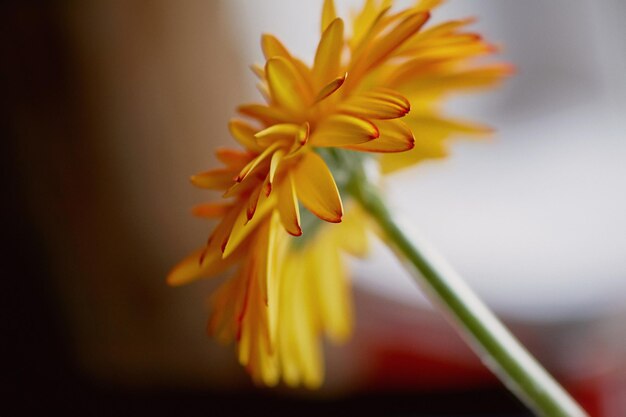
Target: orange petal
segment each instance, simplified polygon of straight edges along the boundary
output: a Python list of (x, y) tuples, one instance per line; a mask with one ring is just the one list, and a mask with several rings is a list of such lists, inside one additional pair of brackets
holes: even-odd
[(273, 99), (280, 106), (293, 113), (298, 113), (304, 111), (312, 101), (312, 95), (307, 82), (289, 60), (281, 57), (275, 57), (268, 60), (266, 64), (265, 71), (270, 92)]
[(206, 249), (200, 249), (188, 256), (173, 268), (167, 277), (167, 283), (172, 286), (179, 286), (193, 281), (200, 278), (208, 278), (216, 275), (222, 272), (231, 266), (235, 262), (235, 257), (223, 259), (220, 252), (214, 252), (209, 254), (200, 262), (201, 257)]
[(226, 148), (220, 148), (216, 150), (216, 157), (230, 169), (239, 170), (253, 159), (254, 155), (248, 152), (242, 152), (237, 150)]
[(344, 26), (343, 21), (339, 18), (335, 18), (323, 33), (316, 52), (313, 68), (313, 77), (315, 85), (319, 87), (323, 86), (339, 75), (343, 45), (343, 36)]
[(236, 297), (239, 282), (243, 280), (235, 278), (228, 280), (221, 285), (214, 291), (210, 298), (212, 312), (207, 324), (207, 333), (212, 336), (216, 337), (221, 342), (226, 343), (234, 339), (234, 327), (231, 319), (235, 312), (235, 304), (233, 301)]
[(234, 139), (235, 139), (245, 148), (249, 150), (257, 152), (261, 150), (257, 143), (254, 137), (255, 129), (245, 122), (237, 119), (232, 119), (229, 123), (229, 130)]
[(201, 257), (200, 262), (204, 262), (204, 258), (213, 256), (214, 253), (221, 253), (233, 227), (234, 223), (242, 208), (241, 202), (240, 202), (227, 212), (209, 236), (205, 250)]
[(385, 89), (377, 89), (375, 90), (355, 95), (351, 97), (339, 106), (339, 111), (349, 113), (360, 117), (376, 119), (392, 119), (405, 116), (410, 110), (410, 103), (405, 97), (391, 90)]
[(302, 158), (293, 173), (293, 179), (295, 183), (296, 191), (298, 199), (313, 213), (320, 218), (326, 221), (336, 223), (340, 222), (343, 214), (343, 208), (340, 196), (332, 174), (320, 156), (313, 152), (308, 152)]
[(414, 147), (415, 141), (412, 133), (408, 126), (403, 122), (399, 120), (388, 120), (376, 122), (380, 132), (380, 138), (365, 143), (347, 147), (347, 148), (360, 151), (386, 153), (402, 152), (410, 150)]
[(212, 203), (208, 203), (197, 205), (192, 209), (192, 214), (195, 216), (208, 219), (219, 218), (233, 208), (232, 204), (227, 204), (220, 202), (218, 203), (214, 202)]
[(220, 168), (211, 170), (191, 176), (190, 179), (193, 185), (202, 188), (216, 190), (225, 190), (233, 185), (233, 171), (229, 169)]
[(277, 206), (282, 224), (288, 233), (295, 236), (300, 236), (302, 232), (300, 224), (300, 215), (295, 186), (292, 176), (288, 174), (284, 181), (279, 184), (277, 188)]
[(350, 145), (367, 142), (378, 137), (379, 133), (375, 125), (368, 121), (351, 115), (336, 114), (330, 116), (323, 120), (311, 134), (309, 141), (312, 146), (318, 146), (322, 147), (329, 146), (341, 146)]

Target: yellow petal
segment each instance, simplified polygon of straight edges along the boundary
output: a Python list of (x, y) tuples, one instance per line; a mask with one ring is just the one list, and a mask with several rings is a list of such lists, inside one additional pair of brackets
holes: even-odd
[(289, 173), (284, 180), (277, 186), (277, 207), (280, 215), (280, 219), (286, 231), (293, 236), (300, 236), (302, 232), (300, 224), (300, 215), (295, 186), (292, 176)]
[(315, 104), (323, 100), (331, 95), (335, 92), (342, 86), (346, 79), (347, 73), (342, 76), (337, 78), (329, 83), (325, 86), (321, 88), (316, 97)]
[(239, 213), (234, 223), (227, 240), (223, 245), (223, 255), (224, 259), (230, 255), (259, 224), (261, 224), (266, 215), (270, 212), (275, 205), (275, 200), (271, 196), (267, 198), (261, 195), (258, 202), (254, 216), (251, 220), (248, 220), (247, 213), (247, 207), (244, 207)]
[(364, 119), (348, 115), (336, 114), (328, 117), (322, 121), (312, 133), (309, 141), (312, 146), (326, 147), (329, 146), (344, 146), (367, 142), (380, 136), (378, 130), (374, 124)]
[(431, 10), (437, 7), (443, 3), (443, 0), (420, 0), (414, 8), (419, 11), (426, 11)]
[(262, 186), (256, 186), (253, 190), (249, 197), (246, 211), (246, 215), (248, 222), (254, 217), (262, 189)]
[[(406, 50), (405, 55), (415, 57), (423, 56), (433, 58), (446, 58), (446, 53), (455, 56), (466, 56), (477, 55), (486, 51), (492, 52), (496, 52), (496, 47), (485, 42), (479, 34), (473, 33), (459, 33), (450, 35), (443, 37), (438, 37), (422, 40), (413, 47)], [(462, 49), (470, 49), (470, 53), (464, 53)], [(454, 47), (459, 48), (459, 50), (451, 49)]]
[[(265, 307), (267, 304), (267, 267), (269, 246), (270, 230), (270, 226), (272, 222), (273, 212), (272, 215), (268, 216), (267, 220), (260, 224), (253, 238), (255, 240), (255, 244), (253, 245), (254, 253), (251, 257), (253, 258), (254, 278), (258, 281), (254, 284), (252, 295), (261, 296), (263, 302), (257, 303), (260, 308), (262, 303)], [(263, 311), (256, 314), (257, 318), (264, 321), (266, 315), (266, 311)]]
[(310, 135), (310, 126), (308, 122), (306, 122), (300, 125), (296, 140), (293, 144), (288, 153), (283, 160), (286, 162), (289, 161), (293, 161), (299, 159), (300, 156), (304, 149), (304, 145), (308, 142)]
[[(368, 0), (364, 8), (362, 13), (355, 22), (354, 34), (351, 40), (350, 46), (353, 52), (350, 66), (348, 71), (350, 76), (347, 88), (349, 90), (359, 83), (370, 68), (368, 64), (369, 51), (371, 51), (371, 42), (384, 27), (383, 21), (391, 5), (384, 5), (380, 8), (368, 7), (372, 0)], [(361, 17), (364, 19), (362, 23), (357, 24)]]
[(445, 143), (441, 141), (433, 143), (416, 144), (414, 148), (408, 152), (384, 154), (381, 158), (380, 163), (382, 174), (388, 174), (412, 166), (425, 160), (440, 159), (448, 156), (448, 151)]
[(343, 22), (340, 18), (336, 18), (323, 33), (316, 52), (313, 68), (313, 77), (315, 85), (319, 88), (335, 78), (339, 75), (341, 62), (341, 58), (343, 46), (343, 34), (344, 26)]
[(280, 57), (275, 57), (268, 60), (266, 64), (265, 71), (270, 92), (272, 97), (276, 104), (293, 113), (299, 113), (305, 110), (312, 101), (312, 95), (307, 82), (303, 78), (294, 65), (287, 59)]
[[(505, 77), (510, 75), (515, 71), (513, 66), (506, 64), (492, 64), (474, 68), (458, 69), (450, 71), (436, 71), (416, 77), (405, 76), (406, 81), (402, 85), (402, 90), (418, 91), (422, 95), (440, 95), (452, 91), (469, 91), (478, 90), (493, 86), (499, 82)], [(399, 84), (394, 80), (395, 85)]]
[(354, 256), (363, 258), (369, 253), (369, 242), (367, 231), (367, 223), (369, 219), (358, 206), (352, 205), (347, 211), (349, 215), (345, 216), (341, 224), (332, 229), (333, 238), (337, 241), (337, 245), (343, 250)]
[(414, 131), (419, 132), (418, 137), (423, 132), (427, 135), (439, 134), (447, 136), (455, 134), (459, 134), (483, 137), (489, 135), (494, 132), (491, 127), (481, 124), (457, 119), (447, 118), (433, 114), (418, 114), (406, 119)]
[(317, 301), (322, 326), (330, 339), (337, 343), (346, 341), (352, 330), (352, 312), (347, 274), (337, 247), (321, 240), (312, 250), (313, 258), (310, 267), (315, 268), (316, 274), (315, 286), (316, 294), (315, 300)]
[[(280, 57), (285, 59), (291, 63), (299, 75), (307, 85), (310, 88), (309, 81), (311, 75), (311, 71), (302, 61), (292, 56), (283, 44), (276, 38), (273, 35), (265, 34), (262, 37), (262, 47), (266, 60), (276, 57)], [(264, 75), (267, 74), (263, 70)]]
[(415, 38), (411, 39), (410, 43), (423, 41), (427, 39), (438, 37), (442, 37), (450, 34), (462, 27), (470, 24), (475, 22), (475, 18), (464, 18), (466, 19), (448, 21), (433, 26), (419, 33)]
[(270, 34), (263, 34), (261, 38), (261, 45), (266, 61), (274, 57), (280, 57), (289, 58), (292, 56), (290, 54), (283, 44), (274, 36)]
[(349, 113), (363, 118), (380, 119), (392, 119), (405, 116), (410, 110), (410, 103), (405, 97), (396, 92), (386, 89), (377, 89), (359, 94), (355, 94), (339, 106), (339, 111)]
[(260, 154), (246, 165), (239, 173), (235, 180), (238, 182), (242, 182), (250, 173), (275, 152), (280, 146), (280, 143), (274, 143), (268, 147)]
[(417, 163), (423, 160), (441, 158), (447, 156), (446, 139), (459, 135), (467, 135), (475, 137), (485, 137), (492, 133), (492, 129), (484, 125), (453, 119), (449, 119), (443, 118), (434, 114), (418, 114), (404, 119), (416, 135), (414, 149), (407, 152), (396, 154), (383, 155), (381, 159), (381, 168), (384, 173), (392, 172)]
[(256, 187), (264, 180), (264, 176), (266, 173), (267, 163), (263, 162), (250, 172), (241, 182), (233, 181), (232, 186), (225, 191), (221, 197), (226, 198), (232, 197), (237, 195), (241, 196), (251, 191)]
[(390, 120), (382, 121), (376, 122), (380, 132), (380, 137), (374, 140), (361, 144), (349, 146), (348, 148), (353, 150), (382, 153), (391, 153), (408, 151), (414, 147), (415, 140), (412, 132), (406, 124), (399, 120)]
[[(272, 107), (259, 104), (245, 104), (247, 105), (242, 105), (237, 108), (238, 112), (244, 115), (255, 119), (267, 126), (288, 121), (292, 118), (284, 111), (273, 106)], [(262, 148), (259, 145), (258, 148)]]
[(373, 35), (376, 24), (389, 9), (390, 4), (383, 4), (379, 6), (377, 5), (375, 0), (366, 0), (366, 1), (361, 11), (354, 20), (353, 36), (351, 37), (350, 44), (352, 49), (355, 50), (359, 48), (364, 42), (368, 38)]
[(318, 326), (313, 299), (314, 282), (317, 278), (312, 270), (312, 265), (305, 257), (297, 253), (292, 253), (285, 260), (280, 286), (280, 304), (281, 319), (279, 324), (278, 341), (281, 365), (285, 382), (292, 387), (303, 384), (309, 388), (318, 388), (323, 378), (323, 359), (318, 338)]
[(321, 26), (321, 34), (325, 31), (330, 23), (337, 17), (334, 2), (333, 0), (324, 0), (322, 11)]
[[(456, 35), (456, 31), (460, 28), (474, 22), (475, 18), (466, 18), (468, 19), (449, 21), (435, 25), (421, 31), (413, 36), (405, 42), (396, 50), (395, 55), (405, 55), (411, 50), (416, 50), (420, 49), (429, 42), (445, 39)], [(417, 8), (416, 11), (420, 11)]]
[(257, 84), (256, 82), (256, 87), (259, 92), (262, 96), (265, 101), (269, 103), (272, 101), (268, 86), (267, 86), (266, 82), (258, 82)]
[(239, 335), (238, 346), (237, 344), (238, 352), (238, 357), (239, 363), (243, 366), (247, 366), (250, 361), (251, 354), (252, 336), (252, 326), (248, 323), (242, 323), (240, 328)]
[(232, 186), (234, 179), (232, 170), (220, 168), (211, 170), (191, 176), (190, 179), (193, 185), (202, 188), (214, 190), (225, 190)]
[(313, 152), (309, 152), (304, 155), (294, 171), (293, 175), (298, 199), (313, 213), (320, 218), (326, 221), (336, 223), (340, 222), (343, 214), (343, 209), (341, 199), (336, 184), (330, 171), (320, 156)]
[(407, 17), (394, 28), (381, 38), (374, 42), (371, 49), (367, 55), (368, 64), (367, 67), (369, 69), (378, 66), (406, 41), (419, 31), (429, 18), (429, 13), (425, 12), (419, 12), (411, 14)]
[(255, 63), (250, 66), (250, 68), (255, 75), (261, 80), (265, 80), (265, 76), (264, 67), (260, 65)]
[(290, 253), (282, 263), (281, 276), (279, 284), (278, 293), (279, 310), (281, 315), (281, 319), (278, 323), (279, 330), (277, 336), (280, 364), (283, 376), (283, 379), (288, 386), (295, 387), (299, 384), (301, 377), (301, 373), (297, 362), (294, 338), (291, 332), (294, 326), (293, 319), (293, 312), (294, 306), (298, 304), (293, 302), (296, 279), (293, 279), (299, 271), (295, 267), (301, 263), (300, 256), (296, 253)]
[(257, 152), (261, 150), (256, 141), (254, 137), (255, 129), (245, 122), (237, 119), (232, 119), (229, 123), (229, 129), (232, 136), (245, 148), (249, 150)]
[(308, 122), (304, 122), (300, 127), (297, 137), (297, 141), (301, 146), (305, 145), (308, 141), (310, 134), (310, 126)]
[(285, 154), (285, 150), (280, 149), (273, 153), (270, 163), (270, 168), (268, 176), (268, 181), (271, 188), (271, 185), (274, 181), (275, 176), (282, 159)]
[(268, 235), (266, 271), (267, 281), (267, 297), (266, 301), (270, 341), (273, 348), (276, 344), (279, 313), (279, 303), (278, 294), (280, 283), (280, 271), (282, 257), (285, 256), (281, 252), (283, 246), (280, 237), (285, 236), (280, 223), (280, 215), (274, 210), (271, 215)]
[(262, 146), (269, 146), (277, 142), (292, 143), (298, 134), (300, 127), (298, 124), (286, 123), (282, 123), (273, 125), (256, 133), (255, 137), (258, 143)]
[(317, 388), (321, 385), (323, 378), (323, 357), (321, 353), (316, 320), (316, 307), (313, 302), (314, 284), (317, 277), (309, 260), (306, 263), (299, 265), (300, 271), (297, 272), (296, 287), (294, 290), (294, 301), (299, 301), (292, 310), (294, 327), (290, 330), (294, 338), (295, 352), (302, 379), (302, 383), (307, 387), (313, 389)]

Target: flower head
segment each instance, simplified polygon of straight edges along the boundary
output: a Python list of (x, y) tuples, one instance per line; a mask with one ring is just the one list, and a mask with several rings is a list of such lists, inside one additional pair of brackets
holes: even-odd
[(445, 155), (444, 139), (454, 134), (487, 134), (485, 127), (442, 117), (437, 106), (448, 93), (491, 86), (511, 71), (509, 66), (501, 64), (472, 64), (474, 58), (495, 51), (480, 36), (463, 30), (472, 20), (452, 21), (424, 28), (438, 0), (422, 0), (406, 10), (391, 12), (391, 1), (368, 0), (352, 22), (352, 35), (346, 38), (344, 20), (336, 17), (333, 2), (326, 0), (322, 12), (322, 34), (311, 66), (296, 58), (272, 34), (261, 37), (266, 65), (253, 67), (266, 103), (241, 105), (237, 111), (248, 120), (235, 119), (230, 122), (230, 132), (243, 149), (219, 149), (216, 154), (224, 167), (194, 175), (191, 182), (198, 187), (221, 191), (225, 200), (195, 207), (195, 215), (218, 220), (206, 246), (188, 257), (173, 270), (167, 280), (176, 286), (200, 277), (213, 276), (232, 267), (237, 271), (213, 294), (213, 311), (208, 330), (222, 340), (238, 340), (238, 356), (257, 382), (272, 385), (282, 379), (290, 385), (318, 386), (322, 380), (322, 357), (318, 340), (321, 333), (339, 342), (348, 336), (351, 328), (350, 292), (341, 254), (345, 250), (362, 255), (366, 241), (365, 230), (357, 210), (351, 210), (343, 224), (323, 226), (344, 220), (344, 207), (340, 193), (350, 179), (351, 166), (362, 164), (363, 155), (377, 156), (383, 171), (388, 172), (426, 159)]

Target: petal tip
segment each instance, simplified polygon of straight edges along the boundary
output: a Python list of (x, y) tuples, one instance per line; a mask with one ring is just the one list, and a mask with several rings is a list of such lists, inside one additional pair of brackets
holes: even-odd
[(334, 217), (325, 220), (331, 223), (341, 223), (342, 221), (343, 214), (340, 210), (340, 212), (336, 212)]
[(175, 287), (181, 285), (176, 278), (175, 274), (173, 273), (176, 271), (172, 270), (168, 275), (166, 278), (166, 283), (168, 286)]
[(301, 227), (300, 229), (299, 225), (296, 231), (291, 230), (287, 230), (288, 233), (293, 236), (296, 237), (302, 236), (303, 233)]

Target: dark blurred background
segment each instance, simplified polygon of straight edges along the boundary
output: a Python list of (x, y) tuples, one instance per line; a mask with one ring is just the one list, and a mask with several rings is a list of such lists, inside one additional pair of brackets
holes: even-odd
[[(237, 104), (254, 98), (248, 64), (258, 58), (258, 36), (276, 25), (279, 36), (293, 39), (287, 46), (314, 45), (320, 2), (188, 1), (112, 1), (6, 2), (0, 5), (3, 109), (2, 128), (3, 230), (8, 231), (5, 240), (4, 342), (5, 356), (3, 415), (155, 415), (278, 416), (282, 415), (453, 416), (528, 416), (526, 409), (490, 375), (449, 326), (416, 293), (403, 298), (399, 293), (406, 293), (400, 269), (389, 269), (389, 258), (357, 269), (356, 303), (357, 327), (353, 341), (342, 347), (327, 346), (327, 383), (320, 392), (255, 389), (235, 360), (232, 347), (222, 347), (204, 335), (208, 295), (215, 282), (204, 282), (173, 290), (163, 283), (169, 268), (205, 239), (209, 226), (189, 216), (189, 207), (210, 197), (188, 185), (188, 176), (213, 164), (212, 149), (229, 141), (225, 125)], [(580, 238), (614, 257), (591, 256), (591, 264), (573, 263), (572, 270), (597, 271), (608, 295), (578, 298), (572, 287), (588, 285), (557, 268), (573, 257), (569, 253), (549, 254), (555, 265), (542, 264), (561, 282), (542, 289), (547, 279), (536, 280), (537, 294), (519, 296), (525, 277), (501, 287), (475, 277), (508, 276), (515, 257), (481, 258), (476, 248), (491, 252), (485, 241), (516, 242), (533, 247), (515, 227), (502, 241), (488, 232), (472, 251), (458, 246), (459, 236), (445, 232), (434, 239), (504, 317), (513, 330), (594, 416), (621, 417), (625, 412), (623, 283), (624, 223), (616, 215), (624, 206), (624, 125), (618, 117), (615, 126), (593, 115), (623, 110), (624, 77), (615, 76), (625, 61), (622, 24), (625, 8), (615, 0), (594, 8), (591, 2), (519, 5), (481, 1), (473, 14), (467, 5), (443, 10), (451, 16), (486, 15), (485, 29), (507, 45), (507, 58), (521, 67), (519, 79), (484, 101), (454, 103), (451, 109), (480, 116), (501, 128), (500, 145), (462, 145), (443, 173), (427, 166), (416, 186), (434, 197), (421, 207), (419, 227), (433, 233), (436, 224), (458, 225), (456, 233), (466, 235), (464, 227), (494, 230), (533, 215), (533, 204), (545, 206), (551, 195), (567, 188), (561, 183), (526, 196), (530, 209), (520, 209), (514, 218), (460, 218), (454, 208), (466, 215), (486, 208), (472, 205), (472, 196), (485, 201), (485, 192), (457, 179), (464, 175), (479, 182), (493, 173), (476, 169), (507, 155), (525, 167), (535, 155), (522, 149), (553, 149), (573, 131), (594, 132), (606, 155), (597, 154), (588, 171), (610, 165), (610, 193), (592, 196), (598, 204), (574, 219), (612, 218), (591, 242), (586, 234)], [(604, 29), (586, 44), (550, 61), (568, 34), (574, 33), (580, 16)], [(554, 140), (540, 146), (529, 140), (520, 144), (524, 132), (538, 133), (543, 122)], [(610, 37), (616, 61), (588, 60), (589, 48), (605, 48)], [(493, 193), (486, 207), (520, 207), (520, 202), (506, 193)], [(529, 17), (533, 36), (546, 29), (543, 48), (521, 28), (519, 16)], [(554, 229), (555, 240), (538, 239), (551, 249), (572, 237)], [(574, 193), (564, 205), (578, 208), (588, 197)], [(561, 166), (586, 149), (567, 147)], [(544, 221), (552, 225), (560, 215), (556, 207)], [(468, 187), (474, 191), (461, 201), (452, 198)], [(598, 175), (597, 183), (584, 185), (593, 190), (606, 182)], [(305, 15), (307, 21), (296, 28), (292, 20)], [(529, 176), (536, 186), (549, 177)], [(558, 25), (541, 15), (563, 17)], [(384, 273), (365, 276), (382, 264)], [(492, 146), (495, 153), (476, 156)]]

